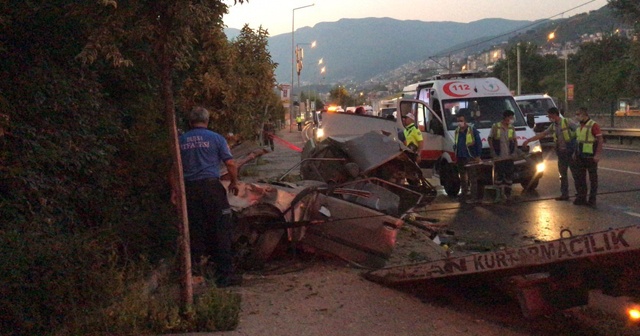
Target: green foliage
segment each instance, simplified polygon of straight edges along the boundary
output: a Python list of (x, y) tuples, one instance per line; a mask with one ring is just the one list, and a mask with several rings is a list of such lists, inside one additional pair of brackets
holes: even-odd
[(508, 49), (506, 59), (499, 61), (496, 65), (493, 72), (495, 76), (499, 77), (502, 81), (506, 83), (510, 82), (512, 89), (516, 87), (517, 71), (517, 58), (518, 48), (520, 48), (521, 72), (521, 93), (542, 93), (547, 92), (546, 88), (541, 85), (546, 76), (558, 73), (562, 68), (560, 64), (555, 58), (549, 57), (544, 57), (538, 54), (538, 46), (531, 43), (524, 43), (519, 46), (515, 45)]
[[(227, 7), (220, 1), (144, 1), (140, 2), (38, 0), (0, 2), (0, 113), (9, 117), (9, 122), (2, 118), (2, 127), (12, 135), (0, 136), (0, 281), (0, 335), (46, 334), (58, 329), (63, 334), (128, 333), (121, 330), (157, 330), (148, 325), (181, 326), (185, 317), (177, 309), (178, 299), (156, 308), (158, 314), (147, 315), (149, 307), (141, 305), (112, 324), (100, 324), (111, 306), (137, 289), (133, 286), (156, 261), (174, 253), (177, 219), (169, 202), (167, 175), (170, 164), (170, 138), (160, 73), (166, 64), (170, 67), (176, 104), (182, 112), (197, 104), (229, 111), (249, 98), (252, 113), (268, 110), (269, 115), (283, 117), (282, 105), (272, 89), (273, 80), (267, 75), (274, 65), (266, 57), (236, 60), (238, 52), (222, 33), (222, 17)], [(245, 93), (248, 86), (221, 85), (233, 79), (242, 82), (259, 70), (264, 74), (259, 78), (270, 83), (253, 82), (255, 98)], [(231, 124), (214, 124), (219, 131), (234, 131), (234, 127), (248, 128), (255, 115), (247, 115), (236, 124), (235, 113), (226, 115)], [(246, 32), (244, 37), (259, 49), (267, 34)], [(215, 323), (225, 329), (238, 323), (222, 318)], [(253, 70), (241, 72), (244, 62), (253, 61)], [(225, 307), (220, 313), (232, 318), (232, 311)], [(188, 90), (197, 85), (201, 90)], [(226, 102), (227, 97), (240, 97)], [(135, 313), (147, 314), (140, 318)]]
[[(640, 43), (615, 35), (605, 37), (599, 41), (582, 44), (576, 53), (568, 56), (567, 65), (567, 76), (569, 84), (574, 84), (574, 100), (570, 105), (569, 113), (576, 106), (585, 106), (594, 114), (602, 113), (606, 114), (611, 113), (617, 99), (624, 97), (640, 97)], [(525, 44), (520, 46), (521, 68), (521, 93), (547, 93), (564, 101), (565, 67), (565, 59), (550, 55), (542, 56), (537, 54), (537, 47), (533, 44)], [(516, 48), (515, 44), (508, 50), (506, 59), (498, 62), (492, 73), (506, 83), (511, 83), (510, 87), (513, 91), (516, 86), (517, 70), (516, 61)]]
[(148, 281), (133, 278), (125, 291), (121, 292), (111, 305), (107, 307), (81, 325), (76, 325), (61, 332), (65, 334), (85, 334), (110, 335), (114, 334), (125, 335), (158, 334), (194, 332), (208, 332), (234, 330), (239, 322), (239, 316), (241, 305), (241, 295), (214, 288), (206, 289), (194, 298), (194, 305), (185, 310), (180, 307), (179, 300), (179, 288), (171, 283), (176, 281), (168, 275), (162, 274), (156, 280), (158, 287), (150, 289)]
[(224, 331), (233, 330), (237, 327), (239, 320), (240, 307), (241, 299), (239, 294), (227, 292), (216, 288), (213, 288), (196, 298), (194, 307), (195, 313), (195, 331)]
[(614, 11), (618, 16), (631, 23), (635, 25), (636, 30), (640, 29), (640, 4), (635, 0), (608, 0), (608, 4)]
[(329, 99), (330, 103), (345, 107), (347, 106), (351, 106), (355, 105), (355, 100), (349, 93), (345, 87), (341, 86), (336, 86), (329, 91), (330, 96)]
[(610, 112), (611, 107), (620, 97), (633, 97), (633, 93), (629, 84), (629, 74), (633, 73), (635, 68), (628, 55), (633, 51), (630, 40), (616, 36), (610, 36), (596, 42), (583, 44), (578, 53), (569, 59), (572, 79), (575, 84), (576, 103), (580, 105), (591, 106), (592, 113)]
[(50, 330), (82, 324), (84, 320), (90, 319), (90, 315), (123, 291), (128, 272), (119, 262), (119, 258), (113, 245), (117, 238), (100, 231), (73, 236), (54, 232), (36, 232), (13, 230), (5, 230), (0, 236), (0, 252), (4, 256), (0, 260), (0, 276), (3, 282), (0, 292), (0, 326), (2, 334), (25, 335), (44, 334)]
[(195, 105), (203, 105), (209, 107), (213, 112), (211, 123), (213, 129), (221, 133), (233, 132), (247, 139), (252, 139), (257, 131), (262, 128), (262, 123), (268, 119), (283, 120), (284, 112), (279, 96), (275, 91), (275, 81), (274, 72), (276, 65), (272, 60), (268, 50), (268, 33), (264, 29), (253, 30), (246, 26), (232, 42), (228, 42), (221, 29), (211, 30), (200, 45), (195, 46), (195, 53), (192, 77), (185, 81), (178, 98), (185, 112)]

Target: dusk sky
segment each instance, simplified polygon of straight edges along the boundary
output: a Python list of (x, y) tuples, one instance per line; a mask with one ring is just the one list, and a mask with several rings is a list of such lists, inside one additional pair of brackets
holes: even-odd
[(270, 36), (292, 32), (292, 9), (312, 4), (315, 6), (295, 10), (295, 29), (307, 26), (311, 27), (320, 22), (334, 22), (343, 18), (388, 17), (400, 20), (471, 22), (485, 18), (500, 18), (516, 20), (533, 20), (549, 18), (557, 19), (601, 8), (607, 4), (607, 0), (413, 0), (251, 0), (242, 4), (233, 5), (233, 0), (224, 0), (229, 6), (229, 14), (224, 16), (223, 20), (227, 27), (240, 29), (247, 22), (252, 29), (257, 29), (260, 25), (269, 31)]

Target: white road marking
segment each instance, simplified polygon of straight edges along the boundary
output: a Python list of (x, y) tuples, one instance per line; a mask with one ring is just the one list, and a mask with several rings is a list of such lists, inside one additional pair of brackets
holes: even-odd
[(621, 170), (609, 168), (603, 167), (599, 167), (599, 169), (611, 171), (623, 173), (633, 174), (636, 175), (640, 175), (640, 172), (636, 172)]
[(626, 214), (637, 217), (640, 217), (640, 214), (638, 213), (627, 211), (629, 212), (625, 212)]
[(604, 146), (604, 149), (618, 151), (623, 151), (627, 152), (640, 153), (640, 150), (628, 149), (622, 148), (618, 148), (606, 146)]

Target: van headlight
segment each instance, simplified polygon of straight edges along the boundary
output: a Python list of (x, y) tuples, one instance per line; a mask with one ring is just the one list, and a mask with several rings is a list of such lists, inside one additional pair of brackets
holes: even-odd
[(532, 147), (530, 145), (530, 151), (528, 152), (533, 153), (542, 152), (542, 146), (538, 143)]
[(319, 139), (324, 137), (324, 132), (322, 128), (318, 128), (316, 131), (316, 139)]

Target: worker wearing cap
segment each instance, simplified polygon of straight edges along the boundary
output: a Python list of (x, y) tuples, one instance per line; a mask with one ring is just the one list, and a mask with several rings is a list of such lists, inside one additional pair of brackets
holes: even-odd
[(415, 118), (413, 113), (408, 113), (402, 117), (405, 128), (403, 133), (405, 139), (404, 144), (417, 154), (416, 162), (419, 162), (420, 158), (419, 152), (422, 147), (423, 139), (421, 131), (416, 127), (415, 122)]

